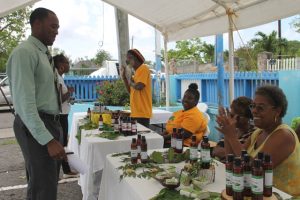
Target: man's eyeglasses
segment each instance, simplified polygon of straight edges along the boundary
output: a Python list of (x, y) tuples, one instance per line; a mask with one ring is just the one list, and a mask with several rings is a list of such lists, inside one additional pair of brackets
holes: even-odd
[(268, 107), (275, 108), (275, 106), (271, 106), (263, 104), (257, 104), (259, 105), (255, 104), (250, 104), (249, 107), (251, 111), (254, 109), (255, 109), (259, 112), (261, 112), (265, 111)]

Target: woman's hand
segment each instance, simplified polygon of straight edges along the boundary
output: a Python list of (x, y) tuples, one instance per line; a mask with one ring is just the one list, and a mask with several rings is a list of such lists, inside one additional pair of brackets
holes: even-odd
[(230, 116), (229, 110), (227, 108), (225, 111), (224, 107), (219, 107), (219, 113), (217, 116), (216, 123), (217, 121), (218, 127), (215, 127), (215, 128), (226, 136), (231, 137), (235, 135), (236, 135), (236, 121), (237, 123), (236, 117), (238, 116)]

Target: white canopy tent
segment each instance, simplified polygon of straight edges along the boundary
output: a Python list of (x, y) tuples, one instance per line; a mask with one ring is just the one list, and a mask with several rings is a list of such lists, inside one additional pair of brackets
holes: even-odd
[[(232, 32), (235, 30), (251, 27), (259, 25), (280, 19), (300, 13), (300, 0), (151, 0), (102, 0), (122, 10), (151, 25), (160, 31), (164, 37), (165, 51), (167, 53), (167, 42), (187, 39), (204, 36), (214, 35), (222, 33), (229, 32), (229, 54), (230, 76), (230, 101), (232, 101), (234, 96), (234, 84), (233, 51), (233, 41)], [(167, 59), (165, 55), (166, 71), (166, 104), (169, 105), (169, 85)]]
[[(165, 53), (167, 50), (167, 42), (180, 40), (229, 32), (229, 53), (230, 75), (230, 100), (233, 100), (233, 79), (234, 75), (233, 66), (233, 44), (232, 31), (255, 26), (294, 15), (300, 13), (300, 0), (151, 0), (102, 0), (122, 10), (151, 25), (160, 31), (164, 37)], [(0, 17), (20, 8), (38, 1), (39, 0), (0, 0)], [(166, 70), (166, 95), (167, 107), (169, 104), (169, 82), (167, 60), (167, 56), (165, 56)]]

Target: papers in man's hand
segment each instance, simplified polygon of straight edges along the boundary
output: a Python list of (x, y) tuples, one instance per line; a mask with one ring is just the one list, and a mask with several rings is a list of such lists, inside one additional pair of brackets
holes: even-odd
[(87, 165), (80, 159), (78, 155), (72, 154), (67, 154), (68, 162), (70, 166), (70, 168), (71, 168), (75, 170), (81, 174), (85, 174), (87, 171)]

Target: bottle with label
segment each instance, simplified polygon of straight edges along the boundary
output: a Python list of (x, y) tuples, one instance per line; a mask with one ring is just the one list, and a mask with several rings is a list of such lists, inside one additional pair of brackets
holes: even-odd
[(178, 130), (176, 141), (176, 145), (175, 152), (178, 153), (182, 153), (183, 149), (183, 138), (182, 131), (183, 129), (181, 128), (179, 129)]
[(247, 151), (246, 150), (242, 150), (241, 153), (241, 158), (243, 163), (244, 159), (244, 155), (248, 154), (247, 153)]
[(119, 122), (117, 117), (115, 115), (114, 119), (115, 118), (113, 126), (114, 127), (114, 131), (115, 133), (119, 133)]
[(101, 114), (100, 113), (99, 120), (99, 124), (98, 122), (99, 128), (99, 130), (102, 131), (103, 129), (103, 119)]
[(99, 103), (94, 103), (94, 110), (95, 112), (100, 113), (100, 107)]
[(137, 145), (138, 159), (142, 158), (141, 157), (141, 148), (142, 138), (140, 134), (138, 134), (137, 137)]
[(176, 149), (177, 134), (176, 131), (177, 133), (177, 129), (175, 128), (173, 128), (173, 131), (171, 137), (171, 148)]
[(232, 186), (233, 172), (233, 165), (234, 155), (232, 154), (228, 154), (227, 157), (225, 166), (226, 170), (226, 193), (228, 196), (232, 196), (233, 194)]
[(265, 154), (264, 159), (263, 167), (264, 171), (264, 183), (263, 196), (267, 197), (271, 197), (272, 195), (273, 177), (273, 165), (271, 160), (271, 156), (269, 154)]
[(127, 119), (127, 133), (128, 135), (132, 135), (132, 128), (131, 119), (129, 116)]
[(145, 136), (142, 136), (141, 151), (141, 162), (143, 163), (147, 163), (148, 161), (147, 146), (147, 144)]
[(132, 135), (136, 135), (137, 133), (137, 121), (136, 120), (132, 120), (131, 123), (131, 129)]
[(243, 199), (244, 181), (243, 173), (242, 162), (240, 157), (236, 157), (234, 160), (233, 173), (233, 186), (232, 184), (233, 192), (233, 200), (241, 200)]
[(126, 118), (124, 117), (122, 118), (121, 127), (122, 131), (121, 131), (124, 136), (127, 136), (127, 125)]
[(251, 182), (252, 184), (251, 188), (252, 192), (252, 200), (262, 200), (263, 198), (263, 170), (262, 166), (261, 161), (260, 159), (255, 159), (253, 163), (252, 174)]
[(203, 139), (201, 143), (201, 168), (205, 169), (209, 169), (210, 167), (211, 158), (210, 151), (210, 145), (208, 141), (208, 137), (207, 136), (203, 136)]
[(248, 154), (244, 154), (243, 162), (243, 166), (244, 182), (244, 197), (251, 197), (252, 192), (251, 191), (251, 179), (252, 173), (250, 161), (250, 156)]
[(196, 140), (196, 136), (194, 135), (193, 134), (192, 139), (191, 145), (189, 149), (190, 149), (190, 162), (193, 163), (197, 162), (198, 156), (198, 151), (197, 147), (198, 147)]
[(136, 138), (132, 138), (131, 149), (131, 162), (132, 164), (136, 164), (138, 159), (137, 158), (138, 154), (137, 149), (137, 143)]
[(87, 117), (88, 121), (91, 121), (91, 110), (92, 109), (88, 108), (87, 113)]
[(123, 118), (122, 116), (119, 116), (119, 133), (123, 134), (122, 130), (122, 126)]

